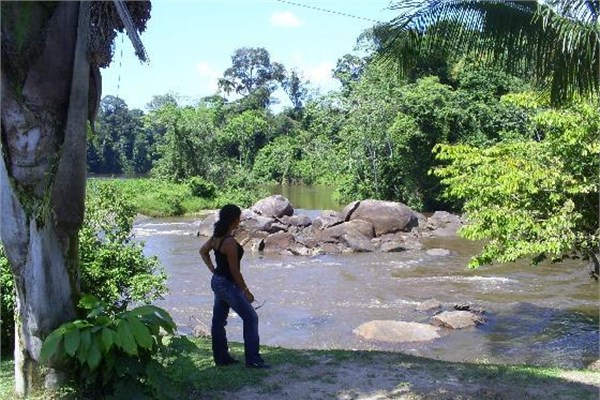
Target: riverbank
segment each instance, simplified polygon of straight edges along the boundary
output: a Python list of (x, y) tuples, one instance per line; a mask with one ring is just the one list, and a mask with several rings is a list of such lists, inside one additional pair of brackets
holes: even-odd
[[(550, 369), (524, 365), (513, 366), (469, 363), (447, 362), (390, 352), (338, 350), (295, 350), (278, 347), (262, 347), (264, 357), (273, 367), (268, 370), (248, 370), (241, 364), (228, 367), (215, 367), (212, 361), (209, 338), (185, 338), (170, 342), (168, 356), (163, 359), (166, 374), (175, 398), (190, 399), (233, 399), (242, 400), (277, 399), (472, 399), (598, 399), (600, 391), (600, 370), (580, 370)], [(0, 365), (0, 399), (14, 399), (13, 388), (12, 362), (4, 360)], [(243, 346), (238, 343), (231, 343), (231, 352), (238, 359), (243, 359)], [(47, 392), (34, 398), (49, 399)], [(53, 398), (75, 398), (65, 395)]]
[(191, 217), (202, 216), (211, 210), (215, 210), (228, 203), (234, 203), (244, 207), (248, 207), (260, 199), (272, 194), (281, 194), (292, 202), (296, 208), (316, 210), (340, 210), (344, 207), (333, 199), (333, 188), (322, 186), (267, 184), (256, 185), (251, 188), (243, 187), (217, 187), (198, 178), (193, 178), (185, 182), (179, 183), (170, 182), (162, 179), (148, 178), (90, 177), (88, 181), (88, 190), (92, 190), (96, 187), (103, 187), (110, 186), (125, 196), (138, 213), (146, 216), (158, 218), (162, 217), (185, 216)]
[(238, 188), (224, 187), (218, 188), (214, 185), (198, 178), (179, 183), (175, 183), (160, 179), (146, 178), (133, 178), (129, 179), (111, 178), (88, 178), (87, 183), (87, 191), (93, 193), (96, 189), (109, 187), (120, 193), (126, 198), (137, 213), (151, 217), (190, 216), (202, 215), (205, 211), (217, 209), (226, 204), (232, 202), (236, 203), (243, 207), (251, 205), (259, 199), (268, 195), (268, 191), (260, 189), (252, 190), (242, 187)]

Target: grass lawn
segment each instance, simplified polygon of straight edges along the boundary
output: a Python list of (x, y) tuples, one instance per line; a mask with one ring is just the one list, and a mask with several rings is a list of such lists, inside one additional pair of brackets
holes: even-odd
[[(188, 399), (238, 399), (242, 400), (269, 399), (495, 399), (600, 399), (600, 371), (572, 371), (526, 366), (508, 366), (447, 362), (410, 356), (398, 353), (337, 350), (298, 350), (275, 347), (262, 347), (262, 355), (274, 367), (269, 370), (246, 369), (242, 363), (226, 367), (215, 367), (212, 361), (209, 339), (173, 339), (163, 360), (168, 380), (175, 398)], [(0, 365), (0, 399), (14, 399), (13, 362), (5, 359)], [(67, 392), (57, 395), (43, 393), (33, 398), (39, 399), (58, 398), (78, 398)], [(231, 353), (238, 359), (243, 359), (243, 345), (232, 342)]]

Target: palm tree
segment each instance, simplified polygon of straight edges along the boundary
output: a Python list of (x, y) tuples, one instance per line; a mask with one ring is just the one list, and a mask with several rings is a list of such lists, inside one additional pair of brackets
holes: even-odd
[(556, 105), (569, 100), (576, 93), (585, 96), (596, 96), (599, 92), (600, 58), (600, 27), (598, 21), (600, 6), (598, 0), (548, 0), (543, 2), (534, 0), (416, 0), (400, 2), (390, 8), (402, 11), (401, 15), (388, 23), (380, 25), (374, 29), (380, 52), (385, 58), (398, 60), (406, 73), (420, 57), (425, 56), (434, 49), (443, 49), (450, 54), (461, 55), (477, 55), (481, 61), (492, 62), (505, 68), (508, 72), (529, 74), (539, 82), (543, 88), (550, 90), (551, 101)]

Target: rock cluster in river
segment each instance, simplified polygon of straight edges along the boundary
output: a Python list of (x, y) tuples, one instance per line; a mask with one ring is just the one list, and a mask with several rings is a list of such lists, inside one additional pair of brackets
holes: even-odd
[[(296, 255), (309, 255), (357, 252), (393, 252), (423, 248), (419, 239), (424, 237), (456, 235), (456, 231), (463, 225), (460, 217), (446, 212), (436, 212), (428, 218), (399, 202), (384, 201), (367, 199), (350, 203), (340, 212), (329, 210), (322, 211), (314, 220), (305, 215), (294, 215), (294, 209), (288, 199), (280, 195), (274, 195), (258, 201), (249, 209), (243, 210), (240, 226), (234, 235), (246, 249), (256, 252)], [(218, 217), (216, 212), (206, 217), (200, 224), (198, 235), (203, 236), (211, 236), (214, 223)]]
[(429, 323), (412, 321), (382, 320), (374, 320), (366, 322), (354, 329), (353, 333), (364, 340), (395, 343), (418, 342), (427, 342), (441, 337), (445, 330), (457, 330), (475, 327), (485, 322), (484, 310), (479, 307), (474, 307), (470, 305), (454, 305), (453, 310), (442, 311), (442, 304), (434, 299), (430, 299), (416, 306), (416, 311), (429, 315)]

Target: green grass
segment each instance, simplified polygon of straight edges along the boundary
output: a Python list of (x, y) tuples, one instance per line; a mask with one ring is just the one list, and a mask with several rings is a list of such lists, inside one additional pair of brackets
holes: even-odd
[[(4, 358), (0, 360), (0, 400), (14, 400), (16, 397), (14, 390), (15, 390), (14, 372), (14, 360), (12, 359)], [(73, 388), (68, 386), (56, 391), (47, 391), (43, 390), (35, 393), (30, 394), (27, 398), (29, 400), (57, 400), (78, 399), (79, 397)]]
[(0, 363), (0, 399), (8, 398), (8, 394), (14, 393), (14, 361), (10, 359), (6, 360), (3, 359)]
[(206, 199), (193, 196), (190, 191), (189, 187), (185, 184), (179, 184), (157, 179), (98, 179), (92, 178), (88, 180), (88, 185), (109, 185), (115, 188), (120, 192), (124, 194), (127, 199), (131, 201), (138, 213), (154, 217), (160, 217), (191, 214), (196, 213), (202, 210), (217, 208), (215, 199)]
[(96, 186), (111, 186), (120, 192), (131, 202), (138, 213), (152, 217), (162, 217), (203, 214), (203, 211), (217, 209), (228, 203), (234, 203), (242, 207), (247, 207), (268, 194), (265, 190), (258, 188), (254, 190), (225, 188), (219, 189), (214, 198), (205, 198), (194, 196), (187, 183), (175, 183), (160, 179), (146, 178), (119, 179), (113, 178), (89, 178), (87, 182), (89, 188)]
[[(209, 339), (173, 338), (159, 359), (164, 367), (164, 382), (170, 386), (176, 398), (195, 399), (207, 398), (216, 399), (226, 399), (228, 394), (247, 388), (267, 398), (287, 398), (287, 391), (295, 385), (314, 385), (308, 388), (307, 398), (338, 398), (339, 392), (326, 392), (351, 370), (361, 371), (346, 389), (355, 392), (373, 391), (373, 385), (379, 390), (386, 391), (392, 398), (399, 393), (408, 393), (409, 399), (436, 398), (440, 392), (446, 393), (444, 398), (483, 399), (501, 398), (506, 399), (597, 399), (600, 386), (600, 371), (572, 371), (523, 365), (510, 366), (502, 365), (448, 362), (395, 353), (374, 351), (326, 350), (299, 350), (265, 346), (260, 350), (263, 356), (274, 368), (270, 370), (255, 370), (245, 368), (243, 363), (243, 344), (230, 343), (230, 352), (242, 362), (233, 366), (216, 367), (213, 362)], [(0, 399), (14, 399), (13, 363), (10, 359), (0, 362)], [(61, 398), (78, 398), (67, 388), (61, 393), (46, 393), (31, 397), (34, 399)], [(577, 374), (579, 381), (566, 378), (567, 374)], [(383, 374), (387, 378), (386, 382), (377, 381)]]

